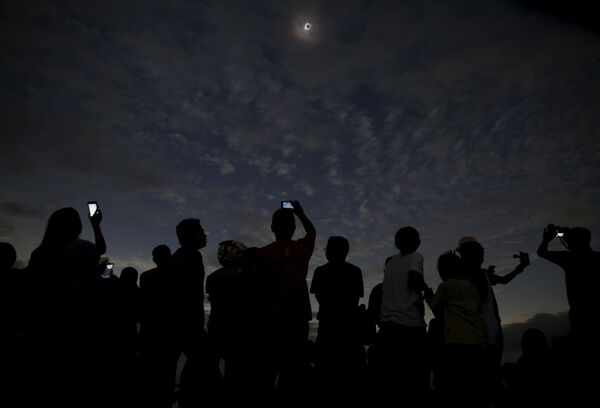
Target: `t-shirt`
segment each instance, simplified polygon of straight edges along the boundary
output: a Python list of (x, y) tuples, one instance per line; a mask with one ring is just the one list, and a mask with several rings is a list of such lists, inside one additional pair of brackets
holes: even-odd
[(258, 250), (256, 256), (257, 274), (261, 283), (261, 290), (265, 298), (264, 300), (267, 313), (292, 319), (311, 320), (312, 315), (306, 278), (310, 259), (314, 248), (316, 236), (308, 234), (300, 240), (276, 241)]
[(423, 256), (417, 252), (405, 255), (399, 254), (395, 256), (386, 264), (384, 272), (383, 290), (381, 316), (381, 322), (393, 322), (402, 325), (414, 327), (425, 327), (426, 325), (424, 318), (424, 305), (422, 295), (417, 291), (409, 289), (408, 284), (409, 271), (415, 271), (423, 275)]
[(311, 283), (310, 292), (316, 295), (319, 305), (319, 311), (317, 317), (320, 320), (326, 320), (339, 318), (355, 312), (358, 305), (358, 299), (364, 295), (364, 291), (362, 273), (361, 269), (356, 266), (346, 262), (336, 264), (330, 262), (315, 269)]
[(467, 280), (457, 279), (450, 279), (441, 283), (438, 288), (430, 303), (430, 307), (435, 311), (440, 307), (444, 330), (444, 342), (447, 343), (473, 345), (483, 345), (485, 340), (484, 326), (480, 315), (481, 307), (480, 296), (475, 286)]

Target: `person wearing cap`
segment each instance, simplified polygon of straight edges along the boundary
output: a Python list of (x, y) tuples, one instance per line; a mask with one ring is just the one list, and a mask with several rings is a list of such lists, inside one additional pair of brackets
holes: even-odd
[(484, 261), (484, 247), (473, 237), (468, 236), (460, 239), (457, 251), (461, 257), (462, 264), (470, 279), (477, 289), (481, 300), (481, 317), (485, 330), (485, 337), (486, 355), (489, 360), (487, 365), (489, 378), (490, 393), (494, 392), (495, 388), (500, 385), (500, 365), (502, 360), (503, 346), (503, 336), (500, 317), (497, 302), (492, 287), (497, 284), (508, 284), (529, 265), (529, 258), (525, 254), (520, 257), (520, 262), (515, 269), (507, 275), (501, 276), (494, 273), (493, 269), (483, 269), (482, 265)]

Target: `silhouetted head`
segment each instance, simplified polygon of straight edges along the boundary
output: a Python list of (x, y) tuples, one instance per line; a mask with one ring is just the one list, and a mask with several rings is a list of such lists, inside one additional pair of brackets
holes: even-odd
[(219, 243), (218, 252), (218, 260), (222, 266), (229, 268), (240, 268), (242, 261), (244, 252), (247, 248), (244, 244), (233, 240), (227, 240)]
[(532, 354), (544, 354), (550, 352), (547, 339), (545, 334), (540, 330), (536, 328), (528, 328), (524, 333), (522, 337), (521, 346), (523, 353)]
[(63, 246), (71, 241), (78, 238), (82, 230), (82, 226), (81, 219), (78, 212), (74, 208), (68, 207), (55, 211), (49, 218), (42, 242), (42, 246), (59, 247)]
[(200, 249), (205, 247), (207, 242), (207, 237), (204, 230), (201, 225), (199, 219), (183, 219), (176, 227), (176, 231), (179, 242), (183, 248), (184, 247), (194, 249)]
[(296, 226), (295, 223), (295, 218), (293, 210), (289, 209), (279, 209), (273, 213), (272, 220), (271, 229), (275, 236), (277, 241), (282, 241), (291, 240), (295, 231)]
[(395, 237), (395, 244), (403, 256), (404, 255), (409, 254), (415, 252), (421, 243), (418, 231), (414, 227), (408, 226), (400, 229), (396, 232)]
[(326, 248), (326, 256), (329, 262), (344, 262), (349, 252), (349, 243), (347, 239), (343, 237), (339, 236), (331, 236), (328, 240)]
[(585, 228), (581, 227), (574, 227), (567, 230), (564, 235), (563, 239), (571, 251), (575, 252), (586, 251), (590, 249), (591, 241), (591, 231)]
[(16, 261), (17, 255), (16, 251), (12, 244), (5, 242), (0, 242), (0, 270), (7, 270), (13, 267)]
[(152, 252), (153, 262), (159, 267), (165, 266), (170, 262), (171, 254), (171, 249), (166, 245), (162, 244), (155, 247)]
[(439, 256), (437, 264), (437, 268), (439, 273), (440, 278), (444, 281), (451, 279), (465, 279), (466, 275), (463, 271), (461, 260), (457, 254), (453, 251), (449, 251)]
[(460, 254), (462, 262), (467, 266), (472, 267), (479, 267), (483, 264), (484, 260), (484, 250), (483, 246), (472, 237), (464, 237), (459, 240), (459, 245), (456, 251)]
[(121, 272), (119, 279), (120, 283), (127, 286), (132, 286), (137, 285), (138, 277), (138, 272), (135, 268), (131, 267), (125, 267)]

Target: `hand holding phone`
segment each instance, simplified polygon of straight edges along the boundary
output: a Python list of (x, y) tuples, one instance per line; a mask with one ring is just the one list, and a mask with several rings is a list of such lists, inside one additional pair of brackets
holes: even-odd
[(293, 211), (294, 207), (291, 201), (287, 200), (285, 201), (281, 201), (281, 208), (286, 209), (292, 209)]
[(98, 203), (95, 201), (88, 201), (88, 205), (89, 217), (93, 217), (96, 213), (98, 210)]
[(102, 212), (99, 208), (98, 203), (95, 201), (88, 201), (88, 216), (93, 227), (99, 227), (100, 224), (102, 220)]
[(108, 279), (112, 277), (113, 273), (113, 268), (114, 264), (110, 262), (107, 262), (106, 267), (102, 275), (103, 280), (104, 279)]

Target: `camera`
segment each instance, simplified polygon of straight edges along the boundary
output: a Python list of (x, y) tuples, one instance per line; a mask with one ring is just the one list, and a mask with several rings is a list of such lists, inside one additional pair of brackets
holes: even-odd
[(281, 201), (281, 208), (286, 209), (294, 209), (292, 202), (292, 201), (287, 200), (285, 201)]
[(529, 254), (524, 252), (519, 252), (519, 254), (513, 254), (513, 258), (518, 259), (522, 262), (529, 261)]
[(567, 231), (569, 230), (569, 227), (565, 227), (555, 226), (556, 236), (557, 237), (562, 238)]
[(546, 230), (549, 234), (553, 235), (558, 238), (563, 238), (564, 234), (569, 230), (569, 227), (557, 226), (553, 224), (549, 224), (546, 229)]

